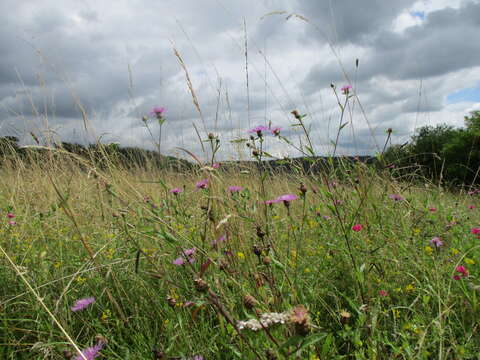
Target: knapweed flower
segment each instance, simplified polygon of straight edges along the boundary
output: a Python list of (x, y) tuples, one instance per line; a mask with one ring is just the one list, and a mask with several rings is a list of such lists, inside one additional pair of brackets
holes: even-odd
[(211, 244), (213, 247), (217, 246), (219, 243), (224, 242), (227, 240), (226, 234), (219, 237), (219, 238), (212, 241)]
[(362, 230), (363, 226), (362, 224), (356, 224), (352, 226), (352, 230), (356, 232), (358, 232)]
[(287, 202), (287, 203), (298, 199), (298, 196), (293, 194), (286, 194), (279, 196), (276, 200), (277, 202), (284, 201), (282, 202)]
[(76, 301), (74, 305), (70, 308), (72, 310), (70, 311), (76, 312), (84, 309), (96, 301), (94, 297), (88, 297), (86, 298), (80, 299)]
[(239, 186), (229, 186), (228, 189), (231, 193), (239, 192), (243, 190), (243, 187)]
[(350, 90), (351, 92), (352, 86), (350, 85), (346, 85), (341, 88), (342, 93), (346, 95), (349, 94)]
[(196, 183), (196, 185), (195, 185), (197, 189), (204, 189), (208, 188), (209, 181), (208, 179), (204, 179)]
[(92, 360), (98, 357), (100, 352), (103, 348), (105, 346), (105, 342), (101, 341), (99, 341), (95, 346), (86, 348), (86, 349), (82, 351), (83, 358), (80, 354), (76, 356), (74, 360), (84, 360), (85, 357), (88, 360)]
[(180, 257), (176, 259), (172, 262), (174, 265), (178, 265), (179, 266), (184, 264), (185, 262), (185, 261), (183, 257)]
[(479, 235), (480, 233), (480, 227), (475, 227), (471, 229), (471, 233), (475, 235)]
[(431, 239), (429, 243), (430, 243), (431, 246), (436, 246), (434, 247), (438, 248), (444, 245), (443, 241), (439, 237), (435, 237)]
[(270, 129), (271, 134), (275, 136), (279, 136), (280, 135), (281, 127), (277, 127), (279, 126), (275, 127), (274, 127)]
[(398, 194), (392, 194), (388, 195), (389, 198), (395, 201), (403, 201), (404, 199), (405, 198)]
[(166, 109), (163, 107), (154, 107), (150, 113), (151, 116), (162, 117)]
[(467, 207), (471, 210), (474, 210), (476, 208), (475, 205), (470, 205)]
[(16, 217), (15, 216), (13, 213), (9, 212), (10, 213), (6, 213), (8, 214), (6, 215), (8, 219), (12, 219)]
[(177, 195), (183, 191), (182, 189), (177, 187), (178, 188), (174, 188), (170, 190), (170, 194), (171, 193), (175, 195)]
[(386, 297), (388, 296), (388, 292), (385, 290), (379, 290), (378, 293), (378, 295), (382, 297)]
[(271, 205), (275, 203), (278, 203), (277, 199), (274, 199), (270, 200), (266, 200), (264, 203), (267, 205)]
[(266, 126), (260, 125), (248, 130), (248, 133), (252, 133), (257, 134), (257, 136), (261, 137), (263, 134), (263, 132), (268, 132), (270, 129)]
[(191, 248), (189, 249), (183, 250), (182, 255), (174, 260), (172, 263), (179, 266), (185, 264), (185, 260), (188, 260), (190, 264), (195, 262), (195, 260), (193, 256), (195, 254), (196, 250), (196, 248)]
[(459, 273), (453, 277), (456, 280), (460, 280), (461, 278), (468, 277), (469, 275), (469, 273), (465, 266), (460, 265), (455, 268), (455, 272)]

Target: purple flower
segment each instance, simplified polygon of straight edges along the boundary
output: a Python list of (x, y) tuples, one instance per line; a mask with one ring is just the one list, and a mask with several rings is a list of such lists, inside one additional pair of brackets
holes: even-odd
[(196, 355), (192, 357), (191, 360), (204, 360), (203, 356), (199, 355)]
[(440, 237), (435, 237), (430, 240), (430, 245), (435, 246), (437, 248), (441, 247), (444, 244)]
[(197, 189), (204, 189), (208, 188), (209, 181), (208, 179), (204, 179), (196, 183), (196, 185), (195, 185)]
[(229, 185), (228, 190), (232, 193), (238, 192), (243, 190), (243, 187), (239, 186), (230, 186)]
[[(104, 341), (99, 341), (95, 346), (86, 348), (86, 349), (82, 351), (83, 356), (88, 360), (92, 360), (98, 357), (99, 355), (98, 353), (102, 350), (105, 345)], [(76, 356), (74, 360), (84, 360), (84, 359), (80, 354)]]
[(214, 163), (212, 166), (212, 168), (217, 169), (221, 168), (220, 167), (220, 163)]
[(275, 200), (278, 202), (282, 201), (285, 202), (289, 202), (298, 199), (298, 196), (293, 194), (285, 194), (280, 196)]
[(161, 117), (165, 111), (166, 109), (163, 107), (154, 107), (150, 113), (151, 116)]
[(184, 250), (184, 252), (183, 252), (185, 256), (190, 256), (194, 255), (195, 251), (196, 253), (196, 248), (193, 248), (189, 249)]
[(346, 85), (341, 88), (342, 93), (346, 95), (349, 94), (349, 93), (352, 88), (352, 86), (350, 85)]
[(278, 200), (276, 199), (272, 199), (274, 200), (266, 200), (264, 203), (267, 205), (271, 205), (275, 203), (278, 203)]
[(16, 217), (15, 216), (14, 214), (9, 212), (8, 214), (7, 212), (7, 217), (8, 219), (12, 219)]
[(275, 136), (279, 136), (280, 135), (281, 127), (276, 126), (276, 127), (271, 128), (270, 130), (271, 134)]
[(182, 192), (183, 191), (182, 189), (177, 187), (178, 188), (174, 188), (170, 190), (170, 193), (174, 194), (175, 195), (176, 195)]
[(227, 236), (223, 235), (221, 236), (217, 239), (212, 241), (211, 245), (215, 247), (218, 243), (225, 242), (227, 238), (225, 237)]
[(327, 215), (324, 215), (322, 216), (324, 220), (330, 220), (331, 218), (331, 217)]
[(248, 130), (248, 133), (255, 133), (259, 136), (263, 135), (262, 134), (262, 132), (268, 132), (270, 130), (269, 128), (265, 126), (260, 125)]
[(172, 262), (174, 265), (178, 265), (179, 266), (184, 264), (185, 262), (183, 258), (184, 257), (179, 257)]
[(389, 198), (395, 201), (403, 201), (404, 199), (405, 198), (398, 194), (392, 194), (388, 195)]
[(12, 226), (13, 226), (17, 224), (16, 221), (11, 220), (7, 222), (9, 223), (8, 224)]
[(86, 298), (80, 299), (76, 301), (74, 305), (71, 307), (71, 311), (76, 312), (84, 309), (96, 301), (94, 297), (88, 297)]

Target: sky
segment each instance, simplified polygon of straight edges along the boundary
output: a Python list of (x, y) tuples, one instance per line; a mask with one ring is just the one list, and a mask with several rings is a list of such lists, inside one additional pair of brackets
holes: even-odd
[[(184, 149), (206, 159), (200, 141), (211, 131), (222, 141), (218, 159), (247, 159), (249, 155), (244, 144), (231, 142), (248, 136), (247, 130), (257, 125), (281, 126), (283, 135), (296, 145), (306, 142), (290, 111), (296, 109), (302, 113), (317, 155), (332, 154), (340, 122), (345, 125), (340, 132), (337, 153), (343, 155), (375, 154), (383, 148), (387, 129), (393, 129), (392, 143), (405, 143), (421, 126), (445, 123), (462, 127), (464, 116), (480, 107), (480, 43), (475, 39), (480, 30), (480, 0), (229, 0), (149, 0), (63, 0), (1, 0), (0, 8), (0, 136), (13, 135), (20, 138), (22, 144), (32, 144), (31, 132), (45, 141), (64, 141), (82, 143), (98, 141), (155, 149), (160, 129), (155, 119), (148, 118), (149, 132), (142, 120), (156, 106), (166, 107), (161, 144), (161, 153), (185, 157)], [(264, 143), (268, 152), (277, 157), (300, 155), (295, 149), (270, 135)], [(348, 83), (353, 89), (342, 118), (340, 105), (346, 100), (340, 89)], [(192, 90), (198, 103), (198, 108), (194, 105)]]

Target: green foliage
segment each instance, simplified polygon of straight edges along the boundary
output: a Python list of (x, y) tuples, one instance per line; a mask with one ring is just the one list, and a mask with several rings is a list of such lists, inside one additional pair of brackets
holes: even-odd
[(463, 184), (480, 183), (480, 178), (477, 173), (480, 166), (480, 111), (475, 111), (465, 118), (465, 128), (457, 128), (447, 125), (425, 126), (420, 129), (417, 135), (413, 136), (410, 143), (402, 146), (396, 145), (389, 148), (383, 156), (386, 161), (397, 165), (400, 174), (412, 173), (412, 168), (418, 168), (418, 174), (435, 182), (444, 181), (458, 185)]

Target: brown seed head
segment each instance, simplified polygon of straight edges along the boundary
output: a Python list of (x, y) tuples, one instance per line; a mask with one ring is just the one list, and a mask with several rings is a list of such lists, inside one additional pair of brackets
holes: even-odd
[(206, 281), (200, 278), (198, 278), (194, 280), (196, 290), (200, 292), (206, 292), (209, 288), (209, 287)]
[(248, 309), (252, 309), (256, 306), (258, 305), (258, 301), (252, 296), (250, 295), (246, 295), (243, 300), (244, 304), (244, 306)]

